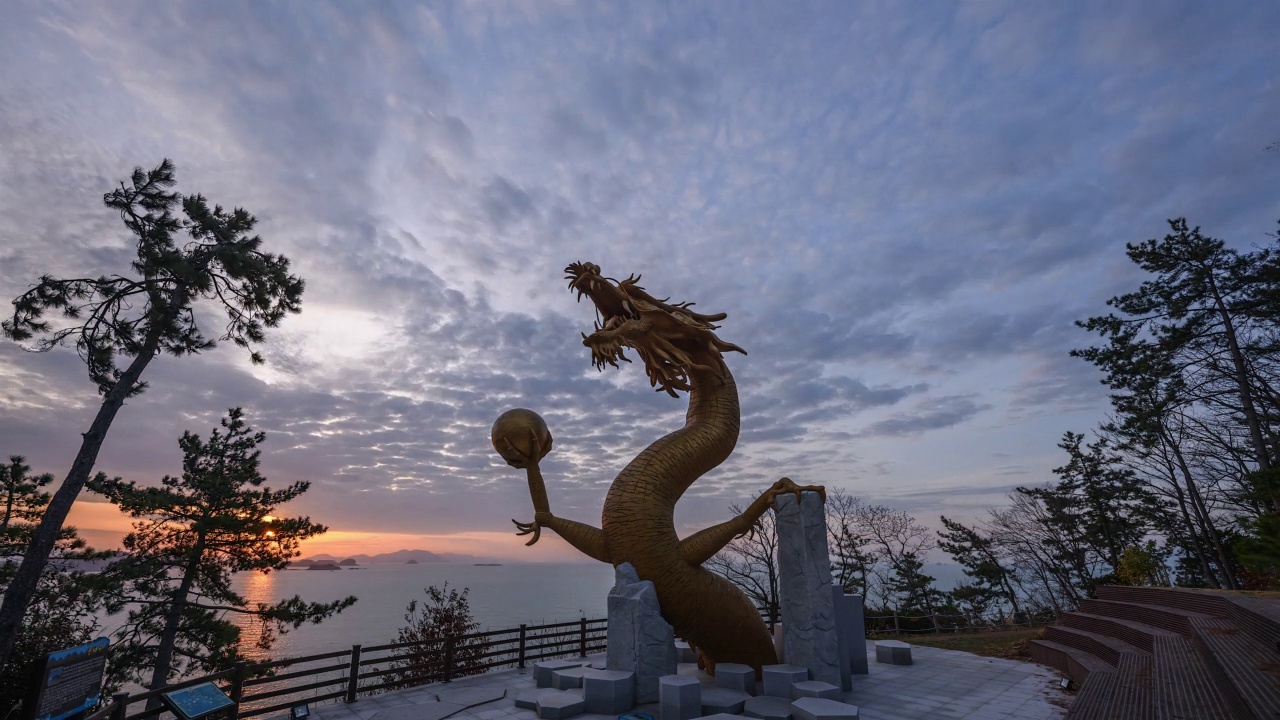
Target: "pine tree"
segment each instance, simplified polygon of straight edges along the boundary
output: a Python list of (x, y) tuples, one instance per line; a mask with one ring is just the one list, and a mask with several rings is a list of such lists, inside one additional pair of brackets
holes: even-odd
[(328, 530), (306, 517), (275, 518), (276, 507), (299, 497), (310, 485), (299, 481), (281, 490), (269, 489), (259, 471), (259, 445), (266, 436), (246, 426), (241, 409), (233, 408), (206, 440), (186, 431), (179, 442), (184, 455), (181, 477), (164, 476), (159, 487), (143, 487), (117, 479), (95, 483), (95, 488), (137, 521), (123, 543), (128, 556), (108, 567), (107, 574), (123, 585), (117, 604), (134, 606), (120, 634), (123, 647), (112, 665), (129, 678), (158, 689), (175, 676), (224, 670), (240, 659), (240, 629), (225, 617), (229, 613), (251, 616), (264, 622), (259, 646), (269, 650), (275, 634), (308, 622), (317, 623), (355, 603), (354, 597), (327, 603), (307, 603), (297, 596), (271, 604), (253, 604), (231, 588), (234, 573), (281, 570), (298, 554), (299, 542)]
[(1121, 555), (1125, 548), (1139, 543), (1152, 527), (1152, 510), (1158, 501), (1110, 451), (1105, 438), (1083, 447), (1084, 436), (1068, 431), (1059, 446), (1069, 454), (1069, 463), (1052, 471), (1061, 478), (1056, 491), (1078, 498), (1074, 515), (1078, 520), (1078, 530), (1089, 544), (1106, 560), (1112, 571), (1119, 567)]
[[(1251, 534), (1236, 543), (1237, 554), (1253, 580), (1251, 589), (1280, 589), (1280, 511), (1264, 511), (1256, 518), (1246, 523), (1245, 530)], [(1252, 498), (1260, 507), (1269, 509), (1280, 503), (1280, 469), (1274, 469), (1254, 472), (1248, 476)]]
[(915, 552), (906, 552), (899, 556), (893, 566), (894, 574), (888, 583), (890, 591), (897, 596), (900, 611), (911, 612), (921, 611), (933, 614), (943, 599), (943, 594), (935, 588), (936, 578), (923, 573), (923, 563)]
[(1280, 282), (1275, 254), (1268, 247), (1249, 254), (1227, 248), (1223, 241), (1202, 235), (1198, 227), (1191, 228), (1183, 217), (1168, 221), (1172, 232), (1161, 240), (1151, 239), (1126, 245), (1129, 259), (1155, 277), (1142, 283), (1137, 291), (1107, 300), (1122, 313), (1090, 318), (1078, 325), (1111, 341), (1111, 345), (1072, 351), (1111, 374), (1126, 369), (1125, 348), (1136, 343), (1155, 345), (1159, 356), (1166, 359), (1206, 406), (1217, 408), (1223, 418), (1238, 418), (1247, 435), (1250, 460), (1262, 471), (1272, 466), (1277, 433), (1269, 424), (1264, 404), (1275, 401), (1274, 393), (1259, 387), (1259, 377), (1250, 366), (1263, 358), (1249, 356), (1250, 347), (1269, 354), (1280, 353), (1275, 343), (1252, 343), (1255, 334), (1266, 336), (1276, 331), (1275, 298)]
[[(82, 572), (79, 566), (82, 561), (103, 560), (109, 554), (91, 550), (73, 527), (63, 527), (60, 532), (48, 564), (38, 581), (32, 605), (34, 611), (18, 630), (9, 662), (0, 671), (0, 716), (6, 716), (27, 697), (33, 664), (49, 654), (92, 640), (100, 629), (96, 614), (103, 606), (102, 588), (98, 577)], [(51, 497), (42, 489), (55, 479), (50, 473), (32, 476), (23, 456), (12, 455), (8, 465), (0, 465), (0, 563), (0, 585), (8, 585), (18, 566), (11, 558), (23, 553)]]
[[(197, 301), (206, 300), (224, 313), (228, 322), (218, 338), (248, 349), (264, 339), (265, 328), (275, 327), (287, 314), (299, 312), (304, 282), (290, 273), (287, 258), (261, 251), (261, 238), (249, 235), (257, 220), (242, 208), (227, 212), (219, 205), (211, 210), (203, 195), (182, 196), (167, 190), (174, 185), (174, 165), (166, 158), (155, 170), (134, 169), (130, 182), (103, 196), (105, 205), (119, 212), (124, 225), (136, 238), (136, 259), (131, 263), (135, 276), (113, 275), (59, 279), (47, 276), (14, 301), (14, 316), (0, 324), (5, 336), (20, 342), (39, 337), (30, 349), (44, 352), (64, 344), (74, 344), (103, 400), (64, 481), (51, 500), (24, 553), (23, 562), (7, 588), (0, 609), (0, 666), (5, 664), (17, 632), (74, 501), (89, 480), (107, 432), (124, 401), (146, 389), (141, 377), (148, 364), (162, 352), (178, 356), (195, 354), (213, 347), (216, 341), (204, 334), (197, 323)], [(59, 313), (69, 323), (54, 325), (43, 317), (49, 312)], [(251, 361), (263, 362), (258, 352), (250, 352)], [(190, 238), (180, 243), (176, 235), (184, 231)], [(171, 214), (180, 204), (183, 218)]]
[(1000, 561), (994, 541), (981, 533), (975, 528), (971, 528), (942, 516), (940, 519), (945, 529), (938, 532), (940, 540), (939, 547), (951, 555), (973, 581), (962, 594), (963, 598), (952, 596), (974, 605), (981, 597), (987, 606), (992, 602), (983, 595), (984, 590), (992, 599), (1001, 598), (1009, 602), (1015, 617), (1022, 613), (1012, 574)]

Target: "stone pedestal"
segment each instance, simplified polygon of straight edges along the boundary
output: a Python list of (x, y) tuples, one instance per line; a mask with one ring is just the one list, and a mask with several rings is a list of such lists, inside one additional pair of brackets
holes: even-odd
[(590, 670), (583, 674), (583, 687), (586, 713), (616, 715), (627, 712), (634, 706), (634, 673), (630, 672), (605, 670)]
[(798, 699), (804, 697), (813, 697), (836, 700), (841, 700), (841, 689), (837, 687), (821, 681), (805, 681), (794, 683), (792, 687), (793, 699)]
[(841, 656), (837, 637), (824, 504), (819, 493), (805, 491), (798, 502), (794, 494), (779, 495), (775, 502), (778, 547), (780, 614), (783, 627), (784, 653), (788, 665), (807, 667), (811, 671), (812, 679), (843, 687), (844, 683), (841, 677)]
[(859, 720), (859, 707), (828, 699), (807, 697), (792, 701), (792, 712), (794, 720)]
[(898, 665), (912, 665), (911, 646), (904, 642), (892, 640), (877, 640), (876, 645), (876, 652), (877, 662)]
[(715, 686), (745, 692), (751, 695), (755, 695), (755, 671), (751, 666), (734, 663), (716, 663), (715, 668)]
[(677, 640), (675, 643), (678, 663), (697, 663), (697, 655), (692, 649), (688, 642), (683, 640)]
[(583, 662), (577, 661), (555, 660), (548, 660), (535, 663), (534, 668), (535, 683), (538, 688), (548, 688), (552, 687), (553, 674), (557, 671), (581, 666)]
[(677, 673), (676, 651), (673, 627), (662, 618), (653, 582), (640, 580), (632, 564), (624, 563), (616, 567), (616, 585), (608, 594), (607, 669), (635, 672), (635, 704), (653, 703), (659, 701), (659, 678)]
[(792, 717), (791, 699), (769, 696), (761, 696), (748, 699), (744, 705), (743, 716), (760, 720), (788, 720)]
[(585, 701), (580, 688), (566, 691), (556, 691), (541, 694), (538, 698), (535, 711), (541, 720), (566, 720), (584, 712), (585, 708)]
[(580, 667), (553, 670), (550, 687), (559, 690), (567, 690), (582, 687), (583, 677), (588, 668)]
[(704, 688), (701, 693), (701, 710), (706, 716), (721, 713), (736, 715), (741, 713), (746, 702), (751, 696), (741, 691), (712, 687), (714, 688)]
[(810, 680), (808, 668), (784, 664), (780, 665), (767, 665), (762, 668), (762, 695), (783, 698), (790, 700), (793, 698), (793, 684)]
[(659, 678), (659, 720), (690, 720), (702, 716), (701, 699), (702, 686), (698, 678), (690, 676), (670, 675)]

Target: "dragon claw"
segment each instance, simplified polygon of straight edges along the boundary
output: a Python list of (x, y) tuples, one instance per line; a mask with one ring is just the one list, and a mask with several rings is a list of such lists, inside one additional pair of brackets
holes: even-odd
[(539, 540), (541, 527), (540, 523), (536, 520), (529, 523), (523, 523), (512, 519), (518, 530), (517, 535), (522, 536), (527, 535), (532, 533), (533, 537), (525, 543), (527, 547), (534, 544)]
[(802, 493), (806, 491), (818, 492), (823, 503), (826, 501), (825, 486), (811, 485), (801, 486), (796, 484), (789, 478), (784, 477), (778, 481), (766, 493), (773, 499), (783, 494), (791, 493), (795, 495), (797, 502), (801, 500)]

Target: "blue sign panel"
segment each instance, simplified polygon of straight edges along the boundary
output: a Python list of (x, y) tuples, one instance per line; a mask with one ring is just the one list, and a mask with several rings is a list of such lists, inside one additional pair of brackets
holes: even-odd
[(220, 711), (228, 709), (234, 705), (233, 701), (215, 685), (210, 681), (185, 688), (162, 694), (163, 701), (183, 720), (199, 720)]
[(99, 703), (109, 640), (103, 637), (90, 642), (65, 650), (52, 653), (46, 659), (34, 705), (34, 720), (63, 720), (93, 708)]

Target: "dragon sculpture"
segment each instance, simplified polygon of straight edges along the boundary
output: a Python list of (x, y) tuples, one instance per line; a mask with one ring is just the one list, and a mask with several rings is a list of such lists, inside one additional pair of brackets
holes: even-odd
[(689, 392), (689, 405), (684, 426), (650, 444), (624, 468), (611, 485), (604, 504), (600, 528), (552, 515), (538, 463), (550, 446), (550, 436), (528, 430), (533, 440), (515, 443), (495, 436), (495, 444), (510, 465), (526, 469), (535, 511), (533, 522), (516, 524), (520, 535), (533, 534), (527, 545), (535, 544), (543, 527), (554, 531), (578, 550), (595, 559), (612, 564), (632, 563), (640, 578), (653, 581), (664, 618), (698, 651), (699, 665), (712, 672), (716, 662), (744, 663), (757, 669), (777, 661), (772, 637), (751, 601), (729, 581), (700, 566), (735, 538), (749, 533), (779, 494), (824, 490), (817, 486), (799, 486), (785, 477), (756, 499), (741, 515), (682, 539), (677, 536), (673, 520), (674, 506), (693, 482), (725, 460), (734, 449), (740, 429), (740, 410), (735, 382), (723, 358), (724, 351), (746, 352), (712, 332), (727, 314), (700, 314), (689, 309), (693, 303), (669, 304), (650, 296), (632, 276), (620, 282), (602, 276), (598, 265), (576, 262), (565, 269), (570, 290), (592, 300), (599, 316), (593, 333), (582, 337), (598, 370), (625, 360), (624, 347), (633, 348), (643, 361), (651, 385), (677, 398), (677, 391)]

